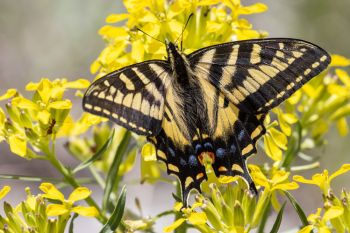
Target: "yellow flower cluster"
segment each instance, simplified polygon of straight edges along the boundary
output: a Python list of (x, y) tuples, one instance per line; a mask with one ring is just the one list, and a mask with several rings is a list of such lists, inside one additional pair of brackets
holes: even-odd
[[(72, 192), (67, 200), (65, 200), (63, 195), (52, 183), (41, 183), (40, 188), (45, 194), (32, 195), (31, 190), (26, 188), (27, 197), (25, 201), (22, 202), (14, 208), (7, 202), (4, 203), (4, 216), (0, 215), (0, 233), (10, 232), (39, 233), (43, 232), (58, 233), (63, 233), (72, 212), (87, 217), (95, 217), (99, 215), (98, 211), (94, 207), (76, 206), (73, 203), (86, 198), (91, 194), (91, 191), (84, 187), (78, 187)], [(0, 192), (0, 200), (10, 191), (10, 186), (5, 186)], [(47, 204), (48, 200), (52, 200), (61, 202), (61, 204)]]
[(202, 232), (248, 232), (250, 228), (255, 227), (262, 218), (262, 215), (255, 215), (257, 205), (256, 200), (253, 195), (250, 194), (248, 190), (243, 190), (237, 185), (228, 184), (226, 192), (221, 192), (217, 186), (212, 183), (209, 187), (211, 195), (210, 199), (198, 194), (195, 203), (189, 208), (183, 208), (182, 203), (176, 203), (174, 209), (178, 213), (180, 213), (180, 217), (172, 224), (164, 228), (164, 232), (170, 232), (179, 227), (185, 222)]
[[(280, 162), (280, 166), (287, 166), (284, 160), (288, 154), (295, 157), (300, 152), (306, 149), (310, 149), (325, 144), (324, 136), (329, 130), (333, 123), (336, 125), (340, 135), (344, 136), (348, 135), (349, 129), (346, 117), (350, 116), (350, 75), (343, 69), (337, 68), (334, 72), (333, 67), (345, 67), (350, 65), (350, 60), (339, 55), (332, 55), (332, 62), (329, 69), (306, 84), (285, 102), (284, 106), (274, 109), (272, 115), (276, 116), (277, 120), (270, 123), (269, 117), (267, 117), (267, 133), (264, 137), (264, 148), (267, 155), (275, 161)], [(277, 124), (281, 130), (276, 129)], [(282, 156), (284, 151), (286, 151), (285, 156)]]
[[(258, 38), (265, 36), (266, 32), (259, 32), (252, 29), (252, 25), (245, 19), (239, 17), (245, 15), (259, 13), (267, 10), (267, 6), (261, 3), (257, 3), (249, 6), (243, 6), (239, 0), (181, 0), (175, 1), (157, 0), (153, 1), (147, 0), (138, 1), (132, 0), (125, 0), (124, 3), (128, 13), (109, 15), (106, 20), (108, 24), (100, 29), (99, 34), (105, 39), (107, 46), (96, 60), (91, 66), (91, 73), (99, 72), (98, 77), (122, 67), (146, 60), (155, 59), (164, 59), (166, 52), (164, 43), (165, 39), (175, 42), (182, 43), (185, 53), (191, 52), (200, 48), (214, 44), (236, 40)], [(183, 33), (184, 26), (191, 13), (196, 13)], [(127, 20), (124, 26), (116, 26), (112, 24)]]
[(321, 190), (323, 194), (324, 204), (323, 210), (324, 210), (323, 216), (321, 216), (322, 208), (318, 208), (316, 214), (309, 214), (308, 219), (309, 225), (304, 226), (298, 233), (308, 233), (315, 229), (319, 232), (331, 233), (333, 228), (337, 232), (350, 232), (350, 194), (343, 189), (341, 198), (338, 198), (333, 192), (331, 188), (331, 181), (336, 177), (350, 171), (350, 164), (344, 164), (336, 171), (330, 175), (328, 171), (324, 169), (323, 173), (318, 173), (314, 174), (310, 180), (298, 175), (294, 176), (293, 179), (298, 182), (308, 184), (317, 185)]
[[(49, 142), (57, 136), (64, 136), (77, 135), (85, 132), (90, 126), (101, 122), (101, 118), (85, 113), (81, 117), (77, 122), (73, 122), (72, 118), (69, 114), (72, 107), (72, 102), (68, 99), (64, 99), (63, 95), (66, 89), (86, 89), (89, 85), (89, 81), (81, 79), (71, 82), (64, 79), (59, 79), (52, 81), (45, 78), (38, 83), (30, 83), (26, 86), (26, 90), (34, 93), (31, 99), (24, 97), (16, 89), (9, 89), (4, 95), (0, 96), (0, 100), (5, 100), (10, 99), (6, 106), (7, 116), (2, 108), (0, 108), (0, 141), (5, 140), (10, 146), (11, 152), (27, 159), (40, 157), (35, 153), (39, 150), (45, 153), (48, 149)], [(28, 143), (33, 147), (28, 148)]]

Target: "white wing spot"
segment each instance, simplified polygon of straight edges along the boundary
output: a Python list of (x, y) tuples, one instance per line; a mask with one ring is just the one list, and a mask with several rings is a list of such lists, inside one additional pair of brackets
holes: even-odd
[(309, 68), (304, 71), (304, 75), (308, 75), (311, 71), (311, 69)]
[(102, 108), (98, 106), (94, 106), (94, 110), (96, 111), (100, 111), (99, 112), (103, 109)]
[(109, 87), (110, 85), (109, 81), (107, 80), (106, 80), (103, 82), (105, 86)]
[(92, 109), (94, 107), (90, 104), (85, 104), (85, 108), (90, 109)]
[(324, 62), (327, 58), (327, 56), (325, 55), (321, 57), (320, 60), (322, 62)]
[(315, 68), (319, 66), (321, 64), (318, 62), (316, 62), (312, 64), (312, 68)]

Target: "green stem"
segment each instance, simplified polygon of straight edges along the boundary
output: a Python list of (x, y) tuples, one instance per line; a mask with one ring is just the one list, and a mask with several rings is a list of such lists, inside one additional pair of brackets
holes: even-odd
[(271, 203), (270, 200), (264, 210), (263, 215), (260, 222), (259, 227), (257, 231), (259, 233), (263, 233), (264, 231), (265, 226), (269, 215), (269, 212), (271, 207)]
[(91, 173), (95, 179), (96, 181), (102, 189), (104, 189), (106, 185), (104, 180), (95, 168), (91, 166), (89, 166), (89, 169)]
[[(77, 188), (80, 186), (76, 180), (74, 178), (69, 170), (65, 168), (63, 164), (56, 158), (55, 151), (55, 141), (52, 141), (52, 146), (51, 150), (47, 155), (48, 159), (55, 168), (63, 175), (65, 179), (73, 188)], [(103, 215), (101, 210), (100, 208), (94, 200), (89, 196), (85, 200), (89, 205), (95, 207), (98, 211), (101, 214), (96, 219), (102, 223), (105, 223), (107, 220), (106, 216)]]
[[(187, 226), (188, 226), (186, 222), (185, 221), (182, 225), (175, 229), (174, 233), (186, 233), (187, 231)], [(181, 197), (181, 189), (179, 181), (176, 187), (176, 192), (177, 196)], [(183, 212), (180, 211), (176, 212), (175, 217), (175, 218), (174, 222), (179, 219), (182, 218), (182, 213)]]
[(290, 167), (297, 154), (298, 154), (301, 149), (302, 133), (302, 125), (300, 124), (296, 124), (295, 130), (292, 135), (291, 139), (288, 145), (288, 150), (286, 151), (286, 155), (284, 160), (282, 164), (281, 163), (281, 167), (285, 168), (290, 171)]

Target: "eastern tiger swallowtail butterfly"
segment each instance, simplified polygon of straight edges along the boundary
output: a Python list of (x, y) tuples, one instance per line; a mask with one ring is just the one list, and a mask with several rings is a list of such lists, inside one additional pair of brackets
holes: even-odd
[(311, 43), (296, 39), (272, 38), (230, 42), (202, 48), (188, 55), (181, 52), (174, 43), (166, 41), (168, 60), (151, 60), (128, 66), (110, 73), (91, 84), (83, 99), (83, 107), (85, 111), (108, 118), (112, 121), (138, 134), (147, 136), (148, 140), (156, 146), (157, 159), (165, 162), (168, 174), (175, 174), (181, 182), (183, 201), (186, 206), (189, 193), (193, 188), (199, 191), (201, 182), (207, 178), (204, 164), (205, 156), (211, 158), (212, 166), (216, 176), (241, 176), (248, 184), (252, 191), (257, 192), (249, 173), (246, 163), (247, 158), (256, 151), (256, 142), (265, 132), (263, 121), (268, 111), (277, 106), (307, 82), (326, 68), (330, 62), (330, 57), (326, 51)]

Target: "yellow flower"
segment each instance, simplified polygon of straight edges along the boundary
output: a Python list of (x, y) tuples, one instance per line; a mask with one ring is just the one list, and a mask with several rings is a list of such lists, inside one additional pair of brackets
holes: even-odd
[(340, 55), (334, 54), (330, 57), (332, 57), (332, 60), (330, 66), (349, 66), (350, 64), (350, 59), (348, 59), (345, 57)]
[(9, 186), (4, 186), (0, 191), (0, 200), (6, 196), (9, 191), (10, 193), (11, 187)]
[(15, 89), (8, 89), (6, 93), (1, 96), (0, 97), (0, 101), (11, 98), (17, 94), (17, 90)]
[(172, 224), (164, 228), (163, 229), (164, 232), (171, 232), (173, 231), (186, 221), (188, 221), (188, 222), (196, 227), (197, 226), (205, 225), (207, 221), (207, 217), (205, 213), (203, 212), (196, 212), (194, 209), (201, 206), (202, 204), (203, 203), (195, 202), (192, 207), (188, 208), (182, 208), (183, 204), (179, 202), (175, 204), (174, 209), (174, 210), (178, 212), (181, 211), (183, 214), (185, 216), (178, 219)]
[(260, 186), (264, 187), (266, 191), (272, 192), (276, 190), (294, 190), (298, 188), (300, 186), (295, 182), (289, 182), (288, 178), (291, 172), (287, 172), (282, 170), (278, 170), (274, 168), (271, 169), (271, 173), (272, 178), (271, 179), (267, 178), (258, 166), (254, 165), (249, 165), (249, 168), (251, 172), (251, 175), (255, 183)]
[(71, 132), (75, 135), (83, 133), (92, 125), (99, 123), (104, 119), (95, 116), (91, 117), (85, 117), (89, 115), (84, 113), (78, 124), (74, 124), (69, 114), (72, 104), (70, 100), (63, 97), (64, 93), (67, 89), (84, 89), (88, 87), (90, 82), (84, 79), (80, 79), (73, 81), (69, 81), (65, 79), (58, 79), (51, 81), (44, 77), (40, 82), (36, 83), (30, 82), (26, 87), (26, 91), (34, 91), (32, 98), (26, 98), (19, 93), (14, 89), (9, 89), (4, 95), (0, 96), (0, 100), (12, 98), (6, 106), (8, 117), (0, 107), (0, 141), (5, 140), (10, 146), (11, 152), (27, 159), (35, 158), (38, 156), (29, 145), (46, 153), (49, 142), (56, 136), (71, 136)]
[[(267, 130), (266, 134), (263, 136), (264, 140), (264, 149), (266, 153), (269, 157), (275, 161), (281, 161), (283, 157), (283, 150), (287, 150), (287, 144), (288, 142), (286, 134), (275, 128), (276, 125), (278, 125), (278, 121), (272, 121), (274, 122), (270, 123), (270, 117), (271, 116), (267, 115), (265, 122)], [(285, 119), (287, 114), (282, 114), (280, 110), (276, 110), (280, 124), (280, 128), (283, 130), (284, 128), (291, 127), (286, 123)]]
[(49, 204), (47, 207), (46, 212), (48, 216), (55, 216), (67, 214), (74, 212), (80, 215), (90, 217), (95, 217), (99, 215), (98, 211), (95, 207), (75, 206), (74, 205), (75, 202), (85, 199), (90, 196), (91, 192), (90, 190), (84, 187), (79, 187), (74, 190), (70, 195), (68, 199), (65, 199), (63, 194), (51, 183), (42, 183), (39, 188), (40, 190), (44, 192), (43, 197), (61, 202), (61, 204)]
[(342, 215), (343, 213), (343, 208), (338, 206), (331, 206), (331, 207), (327, 209), (324, 213), (322, 217), (321, 218), (321, 213), (322, 209), (318, 208), (316, 213), (315, 214), (311, 214), (308, 216), (308, 220), (310, 224), (304, 227), (300, 230), (299, 229), (298, 233), (308, 233), (317, 228), (318, 232), (326, 233), (330, 233), (333, 231), (329, 227), (327, 223), (330, 220), (338, 217)]
[(343, 164), (340, 169), (336, 171), (331, 175), (329, 177), (329, 173), (328, 170), (324, 170), (323, 173), (317, 173), (312, 176), (311, 180), (305, 178), (299, 175), (297, 175), (293, 176), (293, 180), (297, 181), (298, 182), (307, 184), (311, 184), (319, 186), (325, 196), (328, 196), (329, 192), (331, 189), (330, 184), (332, 180), (336, 177), (349, 171), (350, 169), (350, 164)]

